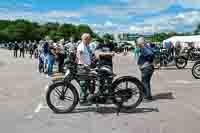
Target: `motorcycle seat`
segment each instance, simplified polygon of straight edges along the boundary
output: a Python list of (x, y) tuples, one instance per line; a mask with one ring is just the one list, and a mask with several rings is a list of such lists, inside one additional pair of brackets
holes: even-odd
[(100, 67), (100, 68), (96, 70), (98, 74), (108, 76), (114, 75), (111, 67), (109, 66), (104, 66)]

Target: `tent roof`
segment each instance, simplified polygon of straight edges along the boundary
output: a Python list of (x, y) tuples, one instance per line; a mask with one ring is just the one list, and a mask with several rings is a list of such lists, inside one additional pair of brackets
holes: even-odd
[(172, 43), (180, 42), (184, 42), (182, 43), (187, 42), (200, 42), (200, 35), (197, 35), (193, 36), (175, 36), (167, 39), (163, 41), (163, 43), (168, 42), (174, 42)]

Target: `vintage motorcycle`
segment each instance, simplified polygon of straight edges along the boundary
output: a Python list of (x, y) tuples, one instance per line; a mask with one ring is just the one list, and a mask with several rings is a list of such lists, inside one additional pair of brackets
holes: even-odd
[(169, 65), (170, 64), (177, 65), (175, 66), (179, 69), (183, 69), (187, 66), (188, 60), (188, 58), (184, 55), (183, 54), (178, 56), (175, 56), (171, 55), (171, 53), (166, 49), (162, 49), (160, 53), (160, 64), (161, 66), (165, 66), (165, 67)]
[(174, 62), (174, 56), (170, 55), (169, 51), (166, 49), (160, 49), (160, 64), (161, 66), (165, 66), (165, 67), (169, 65), (169, 64)]
[(194, 48), (188, 48), (190, 49), (186, 49), (182, 52), (184, 53), (182, 53), (176, 57), (176, 64), (177, 68), (181, 69), (186, 67), (188, 63), (189, 59), (190, 61), (194, 61), (200, 59), (200, 53)]
[(125, 76), (117, 78), (118, 79), (113, 80), (116, 75), (112, 71), (110, 67), (103, 65), (104, 66), (99, 66), (95, 69), (91, 69), (85, 66), (79, 66), (75, 63), (76, 58), (74, 53), (70, 53), (70, 58), (67, 63), (67, 69), (63, 80), (54, 81), (49, 87), (46, 94), (46, 100), (49, 107), (53, 112), (58, 113), (69, 113), (73, 111), (79, 102), (79, 97), (78, 88), (74, 85), (73, 85), (71, 81), (76, 81), (80, 86), (80, 81), (84, 81), (88, 83), (87, 89), (90, 96), (91, 93), (93, 95), (87, 99), (93, 104), (96, 104), (97, 108), (99, 104), (112, 104), (116, 105), (118, 114), (122, 110), (130, 110), (134, 109), (142, 102), (143, 98), (143, 85), (137, 78), (129, 76)]
[(199, 60), (197, 61), (196, 61), (192, 68), (192, 75), (195, 77), (193, 78), (200, 79), (200, 60)]

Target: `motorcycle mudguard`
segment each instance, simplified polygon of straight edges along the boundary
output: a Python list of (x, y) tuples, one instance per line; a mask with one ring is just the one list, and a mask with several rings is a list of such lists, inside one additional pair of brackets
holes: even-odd
[(185, 60), (188, 60), (187, 57), (183, 56), (179, 56), (175, 58), (176, 60), (182, 58)]
[(200, 64), (200, 60), (199, 60), (195, 62), (194, 66), (198, 64)]
[(117, 84), (123, 80), (126, 80), (127, 79), (136, 81), (139, 85), (140, 84), (141, 87), (144, 92), (144, 86), (140, 80), (138, 78), (130, 76), (123, 76), (121, 77), (120, 77), (115, 80), (114, 81), (112, 84), (112, 89), (114, 90), (116, 86), (116, 84)]

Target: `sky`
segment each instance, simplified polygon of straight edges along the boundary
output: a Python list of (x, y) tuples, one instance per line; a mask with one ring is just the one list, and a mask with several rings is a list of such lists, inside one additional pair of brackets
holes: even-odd
[(91, 26), (94, 31), (99, 32), (108, 32), (112, 33), (127, 32), (145, 34), (160, 32), (189, 32), (194, 31), (196, 27), (200, 22), (200, 0), (0, 0), (0, 19), (7, 19), (11, 20), (20, 19), (25, 19), (42, 23), (49, 22), (70, 23), (77, 24), (87, 24)]

